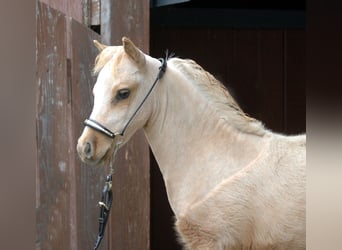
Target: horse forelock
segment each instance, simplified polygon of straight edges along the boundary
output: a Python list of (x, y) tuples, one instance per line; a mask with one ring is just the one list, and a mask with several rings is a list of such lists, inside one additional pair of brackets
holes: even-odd
[(234, 127), (243, 132), (249, 133), (261, 136), (265, 134), (265, 129), (261, 122), (249, 116), (245, 113), (242, 110), (223, 84), (219, 81), (211, 74), (205, 70), (193, 60), (187, 59), (172, 58), (170, 59), (177, 69), (186, 76), (186, 78), (192, 82), (202, 95), (206, 97), (207, 101), (213, 105), (218, 115)]

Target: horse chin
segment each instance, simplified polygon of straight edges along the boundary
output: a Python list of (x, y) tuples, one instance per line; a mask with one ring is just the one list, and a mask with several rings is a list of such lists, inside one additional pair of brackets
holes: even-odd
[(113, 151), (110, 147), (105, 153), (101, 159), (99, 160), (97, 164), (94, 164), (98, 166), (103, 166), (108, 165), (112, 157)]
[(96, 163), (92, 165), (103, 166), (104, 166), (109, 164), (112, 158), (114, 151), (114, 143), (112, 143), (107, 149), (101, 158), (99, 158), (99, 160), (95, 162)]

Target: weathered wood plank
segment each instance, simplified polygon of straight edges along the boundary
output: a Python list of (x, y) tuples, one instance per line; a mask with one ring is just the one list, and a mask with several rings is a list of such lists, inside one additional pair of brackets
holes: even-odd
[(101, 3), (101, 19), (102, 41), (108, 44), (115, 45), (121, 44), (121, 38), (124, 36), (131, 38), (136, 45), (146, 53), (150, 52), (149, 51), (149, 34), (150, 30), (149, 19), (149, 0), (139, 1), (131, 0), (123, 1), (119, 1), (103, 0)]
[[(149, 237), (150, 233), (150, 197), (149, 148), (142, 131), (139, 131), (126, 146), (121, 149), (115, 162), (116, 172), (113, 177), (113, 196), (114, 194), (113, 209), (110, 223), (111, 227), (109, 247), (112, 249), (150, 249)], [(132, 0), (122, 1), (115, 1), (105, 0), (101, 2), (101, 28), (102, 42), (113, 45), (120, 45), (122, 36), (127, 36), (131, 38), (138, 47), (148, 54), (149, 48), (149, 1), (136, 1)]]
[(74, 1), (66, 0), (57, 0), (59, 1), (53, 0), (38, 0), (43, 3), (44, 3), (53, 8), (63, 13), (68, 16), (73, 18), (78, 21), (78, 22), (83, 23), (83, 0), (72, 0)]
[[(83, 128), (83, 122), (90, 114), (93, 104), (92, 89), (96, 79), (92, 72), (94, 61), (98, 52), (93, 43), (94, 39), (101, 39), (97, 34), (86, 28), (82, 24), (70, 19), (71, 33), (71, 63), (72, 67), (71, 72), (72, 77), (71, 94), (74, 139), (71, 145), (72, 153), (75, 157), (75, 177), (77, 185), (76, 195), (77, 205), (77, 224), (78, 232), (77, 236), (78, 242), (78, 249), (91, 249), (95, 242), (98, 230), (98, 223), (99, 209), (97, 205), (100, 198), (105, 179), (106, 173), (105, 169), (101, 167), (88, 166), (81, 162), (77, 155), (76, 149), (77, 139), (81, 135)], [(101, 249), (107, 249), (107, 242), (103, 241), (101, 245)]]
[[(91, 249), (95, 241), (98, 228), (98, 209), (97, 204), (103, 187), (105, 174), (104, 169), (84, 166), (79, 160), (75, 149), (77, 139), (83, 128), (83, 119), (89, 115), (92, 106), (91, 89), (95, 80), (91, 73), (94, 60), (97, 53), (92, 43), (93, 38), (100, 39), (94, 32), (44, 3), (38, 2), (37, 7), (37, 81), (38, 85), (37, 104), (37, 133), (38, 155), (37, 184), (37, 232), (36, 249)], [(106, 241), (102, 246), (107, 247)]]
[(67, 80), (66, 47), (65, 16), (46, 5), (38, 2), (37, 7), (37, 92), (37, 133), (38, 155), (37, 184), (37, 236), (36, 245), (37, 249), (72, 249), (70, 243), (70, 204), (71, 192), (70, 185), (71, 181), (69, 177), (70, 163), (68, 146), (70, 143), (69, 137), (71, 120), (69, 115), (70, 109), (68, 105), (66, 96), (68, 91)]
[(101, 23), (101, 1), (99, 0), (91, 0), (90, 13), (90, 25), (100, 25)]

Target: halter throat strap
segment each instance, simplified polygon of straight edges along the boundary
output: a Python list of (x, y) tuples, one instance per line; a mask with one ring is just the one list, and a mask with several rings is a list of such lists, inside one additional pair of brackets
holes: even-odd
[(146, 95), (138, 107), (128, 121), (124, 127), (121, 133), (117, 132), (115, 133), (98, 122), (92, 119), (86, 119), (84, 122), (84, 126), (90, 127), (91, 128), (103, 134), (112, 139), (113, 139), (118, 135), (119, 135), (123, 136), (126, 130), (139, 111), (150, 95), (158, 82), (163, 76), (166, 70), (167, 64), (167, 59), (160, 58), (158, 59), (161, 63), (161, 66), (159, 67), (159, 71), (157, 76), (154, 82)]

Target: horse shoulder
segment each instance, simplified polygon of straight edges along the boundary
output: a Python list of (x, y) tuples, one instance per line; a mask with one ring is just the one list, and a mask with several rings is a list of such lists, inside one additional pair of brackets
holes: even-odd
[(178, 216), (176, 224), (176, 228), (186, 245), (191, 249), (233, 249), (239, 245), (242, 238), (246, 238), (246, 240), (250, 238), (249, 231), (252, 227), (253, 221), (249, 215), (251, 206), (249, 197), (251, 193), (245, 192), (241, 192), (238, 181), (226, 180), (221, 183), (202, 200), (191, 205), (187, 209), (182, 215)]
[[(274, 157), (274, 152), (270, 152), (259, 163), (252, 167), (244, 169), (219, 184), (203, 199), (191, 205), (177, 218), (176, 227), (180, 235), (190, 249), (305, 249), (305, 226), (305, 205), (305, 187), (302, 180), (302, 173), (296, 174), (286, 168), (302, 172), (305, 166), (291, 166), (295, 163), (303, 163), (303, 159), (291, 160)], [(292, 150), (301, 150), (303, 145), (301, 141), (297, 146)], [(288, 156), (290, 154), (278, 152), (278, 155)], [(299, 193), (293, 192), (295, 189)]]

